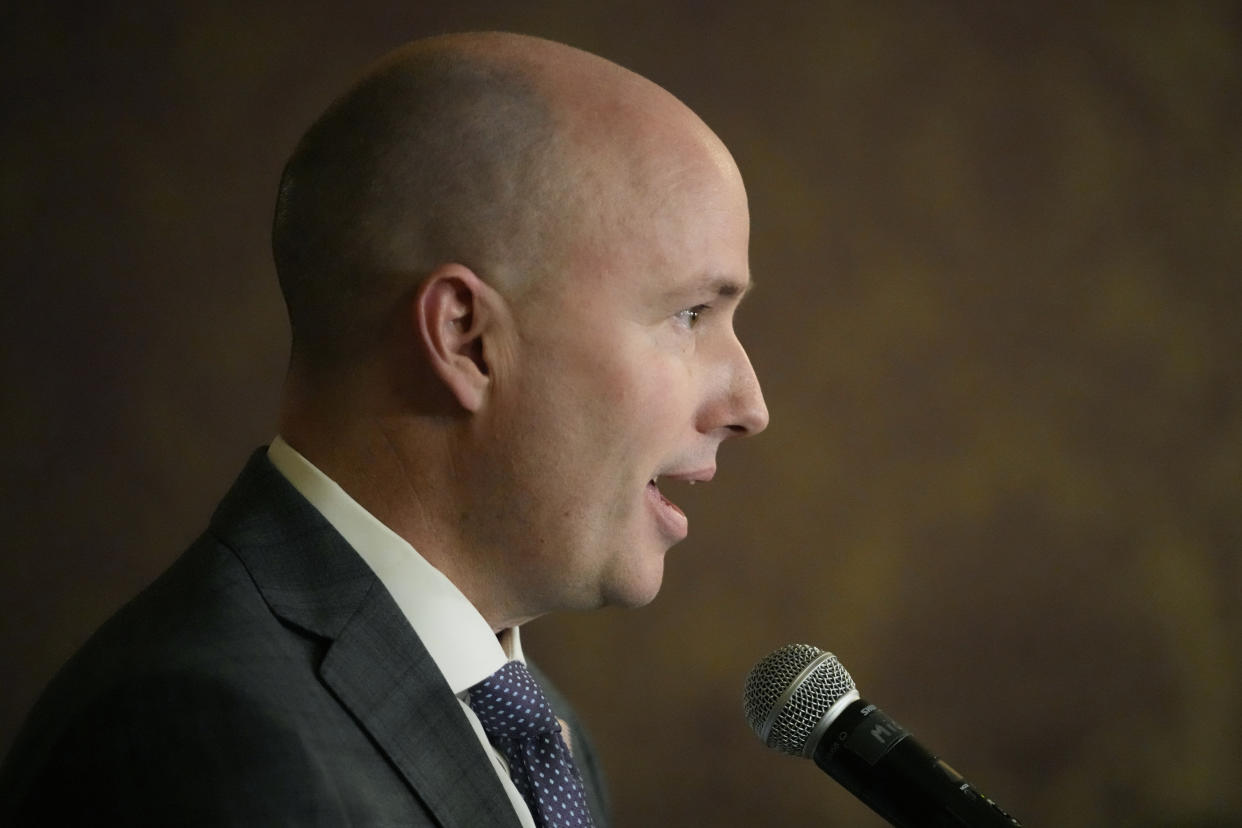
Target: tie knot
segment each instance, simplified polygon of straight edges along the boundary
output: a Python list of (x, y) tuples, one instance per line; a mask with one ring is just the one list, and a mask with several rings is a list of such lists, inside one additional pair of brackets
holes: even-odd
[(523, 663), (516, 661), (510, 661), (491, 676), (469, 689), (470, 704), (491, 739), (504, 738), (519, 739), (560, 732), (560, 725), (545, 696)]
[(496, 673), (469, 689), (469, 704), (482, 724), (489, 740), (506, 758), (514, 785), (530, 809), (538, 828), (590, 828), (593, 824), (580, 774), (561, 735), (561, 726), (542, 691), (523, 663), (510, 660)]

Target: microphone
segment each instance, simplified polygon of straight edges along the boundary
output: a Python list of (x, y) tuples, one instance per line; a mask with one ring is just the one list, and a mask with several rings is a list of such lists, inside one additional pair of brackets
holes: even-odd
[(1022, 824), (964, 780), (962, 776), (915, 741), (905, 729), (860, 696), (851, 677), (833, 654), (806, 644), (790, 644), (771, 653), (756, 664), (746, 679), (743, 701), (747, 721), (763, 743), (786, 754), (809, 758), (894, 827), (901, 828), (1018, 828)]

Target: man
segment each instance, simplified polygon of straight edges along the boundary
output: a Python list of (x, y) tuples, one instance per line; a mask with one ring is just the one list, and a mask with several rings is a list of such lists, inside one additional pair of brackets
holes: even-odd
[[(64, 670), (38, 704), (0, 776), (5, 821), (17, 824), (564, 825), (523, 756), (495, 734), (480, 698), (497, 674), (522, 667), (519, 624), (551, 611), (648, 603), (660, 588), (665, 551), (688, 533), (687, 518), (658, 488), (667, 480), (709, 480), (722, 440), (763, 430), (768, 416), (755, 375), (732, 328), (732, 315), (748, 284), (748, 212), (741, 178), (725, 147), (695, 115), (661, 88), (598, 57), (533, 37), (471, 33), (416, 42), (387, 56), (310, 128), (284, 169), (273, 232), (276, 266), (292, 323), (292, 352), (278, 439), (255, 454), (202, 536), (168, 572), (106, 625)], [(593, 753), (552, 688), (538, 679), (569, 732), (553, 726), (539, 749), (562, 753), (571, 793), (604, 825), (607, 816)]]

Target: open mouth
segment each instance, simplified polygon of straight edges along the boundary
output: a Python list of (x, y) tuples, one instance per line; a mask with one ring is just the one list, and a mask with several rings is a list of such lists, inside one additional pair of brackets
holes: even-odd
[[(655, 497), (664, 505), (684, 515), (684, 512), (661, 491), (658, 485), (658, 476), (651, 478), (647, 485), (649, 489), (653, 492)], [(692, 486), (694, 481), (689, 481)]]
[(653, 478), (647, 483), (646, 490), (647, 496), (655, 514), (656, 522), (661, 533), (669, 543), (675, 543), (685, 538), (688, 533), (688, 520), (685, 514), (677, 505), (667, 498), (658, 487), (658, 476)]

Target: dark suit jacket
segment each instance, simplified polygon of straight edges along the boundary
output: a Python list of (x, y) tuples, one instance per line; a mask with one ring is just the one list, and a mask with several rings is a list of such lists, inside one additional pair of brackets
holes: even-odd
[[(208, 529), (167, 572), (108, 622), (57, 676), (33, 711), (0, 772), (0, 825), (214, 825), (519, 826), (512, 807), (458, 701), (385, 588), (348, 544), (272, 465), (260, 449), (222, 502)], [(601, 825), (608, 819), (599, 769), (581, 728), (544, 676), (539, 677), (554, 707), (575, 734), (574, 755), (586, 782), (589, 801)]]

